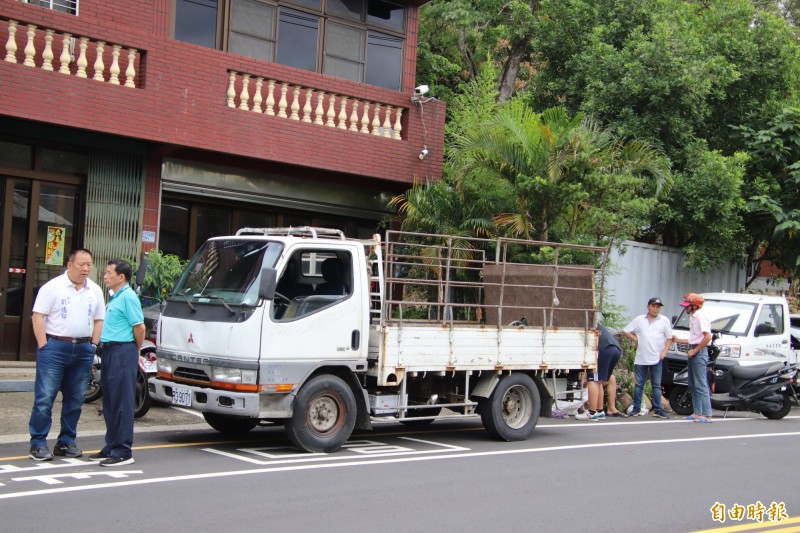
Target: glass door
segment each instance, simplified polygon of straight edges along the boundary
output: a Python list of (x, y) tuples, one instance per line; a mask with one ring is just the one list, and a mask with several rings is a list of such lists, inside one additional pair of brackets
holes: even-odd
[(50, 279), (64, 272), (70, 249), (77, 245), (80, 197), (78, 188), (72, 185), (43, 183), (35, 180), (0, 176), (0, 236), (2, 240), (0, 246), (0, 360), (35, 360), (36, 348), (31, 326), (31, 313), (33, 302), (40, 287)]

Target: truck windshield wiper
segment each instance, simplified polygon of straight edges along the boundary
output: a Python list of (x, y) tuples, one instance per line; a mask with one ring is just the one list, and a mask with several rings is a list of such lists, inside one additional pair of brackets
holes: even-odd
[(222, 297), (215, 295), (203, 295), (202, 298), (216, 299), (220, 301), (224, 307), (228, 310), (229, 314), (232, 315), (236, 314), (236, 311), (227, 304)]
[(196, 312), (196, 310), (192, 304), (191, 303), (189, 298), (187, 297), (185, 292), (183, 293), (178, 293), (176, 294), (182, 297), (183, 297), (187, 305), (192, 313)]

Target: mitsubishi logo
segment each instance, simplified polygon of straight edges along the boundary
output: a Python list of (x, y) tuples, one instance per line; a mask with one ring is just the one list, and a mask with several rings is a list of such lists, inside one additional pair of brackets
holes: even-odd
[(194, 343), (193, 337), (191, 332), (190, 334), (187, 341), (189, 343)]

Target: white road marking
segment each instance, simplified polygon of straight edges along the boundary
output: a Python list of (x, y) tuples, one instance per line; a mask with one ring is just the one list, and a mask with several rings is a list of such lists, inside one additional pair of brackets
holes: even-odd
[(214, 472), (202, 474), (192, 474), (133, 480), (72, 487), (55, 488), (0, 494), (0, 500), (6, 499), (62, 493), (152, 484), (264, 474), (330, 468), (342, 468), (383, 464), (393, 464), (409, 462), (472, 458), (564, 451), (597, 448), (609, 448), (625, 446), (633, 446), (660, 445), (682, 443), (790, 437), (800, 437), (800, 432), (791, 432), (787, 433), (771, 433), (748, 435), (741, 435), (630, 441), (533, 448), (445, 454), (441, 455), (434, 454), (377, 459), (371, 458), (366, 460), (279, 466), (237, 471)]
[(64, 483), (61, 479), (71, 478), (81, 480), (89, 479), (95, 477), (127, 478), (131, 474), (143, 474), (140, 469), (135, 471), (113, 471), (81, 472), (62, 474), (54, 474), (38, 476), (33, 476), (17, 478), (12, 478), (12, 480), (17, 482), (24, 481), (39, 481), (48, 485), (55, 485)]
[(212, 448), (202, 448), (201, 450), (218, 455), (258, 465), (268, 465), (291, 464), (331, 461), (353, 461), (361, 459), (365, 455), (373, 458), (442, 453), (453, 451), (469, 451), (469, 448), (462, 447), (406, 437), (397, 437), (400, 439), (412, 441), (436, 447), (430, 450), (420, 450), (369, 440), (349, 440), (342, 449), (360, 455), (344, 456), (340, 453), (335, 455), (320, 453), (271, 453), (277, 451), (294, 449), (287, 446), (250, 448), (240, 448), (235, 451), (263, 458), (263, 460), (238, 453), (228, 452)]

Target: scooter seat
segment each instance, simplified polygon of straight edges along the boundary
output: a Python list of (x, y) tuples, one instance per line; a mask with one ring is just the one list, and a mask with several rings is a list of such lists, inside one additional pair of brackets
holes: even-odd
[(757, 379), (772, 373), (776, 373), (785, 367), (784, 363), (778, 362), (774, 363), (766, 363), (749, 366), (736, 366), (730, 371), (733, 378), (749, 380)]

